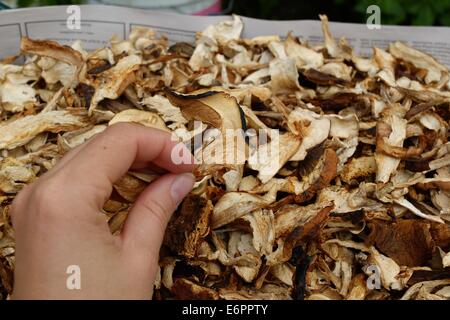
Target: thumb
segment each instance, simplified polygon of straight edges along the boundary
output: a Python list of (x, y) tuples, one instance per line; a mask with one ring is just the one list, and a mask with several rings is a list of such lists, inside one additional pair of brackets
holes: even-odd
[(123, 229), (122, 236), (123, 243), (128, 252), (146, 256), (153, 260), (157, 260), (159, 251), (167, 224), (173, 212), (185, 196), (191, 191), (195, 181), (194, 176), (190, 173), (183, 173), (181, 174), (166, 174), (150, 184), (141, 194), (136, 201), (128, 216)]

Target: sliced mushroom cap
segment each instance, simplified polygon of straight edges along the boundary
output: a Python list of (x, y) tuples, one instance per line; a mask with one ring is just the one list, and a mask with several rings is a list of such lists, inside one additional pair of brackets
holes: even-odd
[(15, 84), (8, 81), (0, 84), (0, 103), (1, 107), (6, 111), (15, 112), (20, 112), (29, 107), (32, 107), (37, 101), (36, 96), (36, 92), (34, 88), (26, 84)]
[[(402, 274), (400, 266), (392, 259), (380, 253), (372, 246), (370, 249), (370, 255), (367, 261), (366, 273), (370, 275), (373, 271), (374, 265), (378, 270), (380, 272), (381, 284), (385, 289), (390, 290), (402, 290), (406, 285), (412, 273)], [(368, 267), (373, 266), (370, 268)]]
[(338, 158), (335, 151), (330, 148), (323, 149), (320, 145), (309, 152), (304, 161), (299, 162), (298, 171), (301, 178), (301, 186), (299, 191), (294, 200), (299, 203), (310, 200), (318, 192), (329, 185), (332, 180), (336, 177), (337, 173)]
[(34, 115), (29, 115), (6, 124), (0, 125), (0, 130), (2, 134), (0, 137), (0, 149), (12, 149), (25, 144), (30, 141), (39, 134), (43, 132), (54, 132), (69, 131), (81, 128), (91, 123), (84, 110), (59, 110), (57, 111), (51, 111)]
[(178, 299), (183, 300), (193, 299), (202, 300), (219, 300), (219, 294), (215, 290), (199, 285), (194, 282), (187, 279), (181, 278), (177, 278), (171, 287), (171, 291)]
[(443, 73), (448, 73), (447, 68), (437, 62), (434, 58), (429, 55), (417, 50), (410, 47), (401, 42), (397, 42), (389, 44), (389, 52), (395, 57), (411, 63), (416, 67), (427, 71), (427, 76), (425, 77), (425, 81), (427, 84), (433, 82), (439, 82), (441, 79)]
[(179, 107), (184, 117), (189, 120), (196, 120), (201, 121), (221, 130), (224, 133), (226, 129), (245, 129), (246, 127), (245, 117), (240, 107), (235, 98), (224, 92), (217, 92), (213, 91), (195, 95), (190, 95), (180, 94), (170, 90), (165, 90), (167, 97), (172, 104)]
[(295, 108), (289, 115), (288, 120), (288, 124), (290, 131), (302, 138), (300, 147), (290, 159), (292, 161), (297, 161), (302, 160), (307, 156), (307, 151), (323, 142), (329, 135), (331, 124), (329, 119), (319, 115), (312, 111), (299, 108)]
[(301, 139), (297, 136), (290, 133), (285, 133), (280, 135), (272, 135), (270, 142), (259, 146), (257, 150), (249, 156), (248, 163), (250, 168), (258, 171), (258, 177), (262, 183), (265, 183), (275, 176), (281, 167), (283, 167), (286, 162), (290, 160), (295, 153), (299, 148), (301, 144)]
[(326, 15), (319, 15), (320, 20), (321, 18), (322, 26), (322, 30), (324, 37), (325, 46), (327, 50), (331, 57), (336, 58), (346, 59), (350, 60), (351, 58), (351, 52), (346, 51), (340, 44), (341, 43), (337, 44), (330, 32), (329, 30), (329, 26), (328, 19)]
[(208, 27), (201, 33), (203, 37), (208, 37), (216, 41), (221, 44), (225, 43), (231, 40), (237, 40), (240, 36), (243, 29), (243, 24), (241, 19), (238, 15), (233, 15), (233, 20), (223, 21), (215, 25), (212, 25)]
[(289, 33), (284, 43), (284, 46), (287, 56), (294, 59), (296, 63), (297, 68), (308, 68), (317, 69), (323, 65), (324, 61), (323, 55), (321, 53), (311, 49), (299, 43), (297, 39), (290, 33)]
[(138, 69), (142, 61), (142, 58), (136, 55), (131, 55), (122, 59), (113, 67), (101, 73), (99, 77), (94, 82), (95, 92), (92, 98), (89, 110), (91, 112), (96, 108), (99, 102), (106, 98), (111, 99), (116, 99), (122, 94), (129, 84), (136, 80), (134, 72)]
[(176, 253), (190, 258), (194, 257), (200, 244), (202, 239), (209, 233), (210, 228), (209, 224), (213, 206), (211, 202), (199, 196), (193, 195), (189, 195), (183, 202), (180, 209), (174, 213), (168, 225), (165, 236), (164, 243), (170, 247)]
[(34, 40), (26, 37), (22, 37), (21, 42), (21, 51), (24, 53), (35, 54), (39, 56), (48, 57), (79, 67), (80, 67), (83, 62), (83, 58), (81, 54), (77, 51), (68, 46), (63, 46), (56, 42), (48, 40)]
[(273, 94), (280, 94), (300, 90), (300, 86), (298, 81), (298, 77), (299, 77), (296, 65), (295, 60), (290, 58), (276, 58), (271, 61), (269, 67), (269, 72), (271, 79), (270, 84)]
[(118, 113), (109, 121), (109, 125), (112, 125), (116, 123), (125, 122), (129, 122), (138, 123), (148, 127), (156, 128), (162, 130), (166, 131), (171, 132), (167, 127), (164, 121), (158, 114), (151, 112), (140, 110), (132, 109), (128, 109)]
[(244, 215), (253, 211), (259, 209), (266, 207), (268, 203), (264, 198), (259, 196), (253, 195), (243, 192), (229, 192), (222, 196), (214, 208), (211, 220), (211, 227), (215, 229), (225, 225)]
[(354, 158), (347, 162), (340, 174), (340, 178), (347, 184), (357, 184), (359, 179), (367, 179), (376, 172), (376, 164), (375, 160), (373, 156), (365, 156), (363, 157)]
[[(387, 116), (386, 123), (380, 122), (378, 124), (377, 136), (389, 145), (396, 147), (401, 147), (406, 136), (406, 120), (401, 118), (396, 115)], [(377, 181), (382, 182), (386, 182), (389, 180), (390, 176), (397, 168), (400, 162), (400, 160), (391, 156), (387, 155), (378, 148), (375, 155), (375, 159), (377, 164)]]

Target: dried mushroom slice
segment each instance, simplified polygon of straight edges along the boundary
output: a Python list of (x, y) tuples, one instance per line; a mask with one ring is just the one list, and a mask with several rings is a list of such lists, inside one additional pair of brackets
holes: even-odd
[[(398, 147), (402, 147), (406, 134), (406, 120), (394, 114), (387, 117), (384, 122), (377, 122), (377, 140), (387, 144), (389, 146)], [(377, 145), (377, 151), (375, 155), (375, 160), (377, 164), (377, 181), (384, 183), (388, 181), (391, 175), (397, 168), (400, 163), (400, 159), (387, 155), (383, 152), (379, 142)]]
[(431, 294), (431, 292), (434, 288), (442, 286), (446, 286), (450, 284), (450, 279), (441, 280), (427, 281), (420, 282), (410, 287), (405, 293), (400, 300), (409, 300), (413, 298), (423, 300), (427, 299), (436, 300), (448, 300), (448, 295), (445, 293), (443, 298), (439, 298), (438, 294), (443, 291), (439, 291), (435, 294)]
[(116, 65), (100, 74), (98, 78), (93, 81), (93, 85), (95, 88), (95, 92), (91, 99), (91, 103), (89, 107), (89, 111), (92, 112), (97, 106), (99, 102), (106, 98), (111, 99), (115, 99), (119, 97), (129, 85), (135, 81), (135, 71), (137, 71), (142, 61), (142, 57), (135, 55), (130, 55), (119, 60)]
[(25, 37), (21, 38), (21, 51), (24, 53), (34, 54), (40, 56), (52, 58), (59, 61), (81, 68), (83, 62), (83, 58), (80, 52), (71, 48), (67, 46), (63, 46), (56, 42), (47, 40), (35, 40)]
[(219, 291), (220, 297), (226, 300), (291, 300), (291, 288), (287, 286), (282, 286), (274, 284), (266, 284), (259, 290), (255, 290), (250, 288), (244, 288), (238, 291), (225, 288)]
[(330, 74), (313, 69), (307, 69), (302, 72), (302, 73), (305, 77), (308, 80), (318, 85), (347, 85), (349, 81), (339, 78), (332, 74)]
[(179, 107), (184, 117), (189, 120), (196, 120), (201, 121), (221, 130), (224, 134), (226, 129), (245, 129), (246, 125), (245, 118), (241, 109), (235, 98), (224, 92), (217, 92), (213, 91), (195, 95), (190, 95), (180, 94), (167, 89), (166, 92), (167, 97), (172, 104)]
[(298, 40), (290, 32), (284, 43), (285, 50), (287, 56), (294, 59), (296, 63), (297, 69), (303, 68), (307, 68), (316, 69), (322, 66), (324, 62), (324, 59), (322, 53), (316, 51), (298, 42)]
[[(198, 165), (194, 170), (198, 180), (195, 187), (170, 220), (161, 250), (155, 285), (155, 299), (348, 299), (450, 299), (449, 267), (450, 261), (450, 144), (448, 140), (450, 89), (448, 68), (427, 54), (399, 42), (392, 43), (387, 50), (374, 47), (372, 56), (359, 56), (345, 38), (334, 39), (326, 16), (321, 16), (324, 43), (312, 45), (293, 36), (260, 36), (250, 39), (242, 38), (243, 20), (234, 16), (197, 33), (196, 42), (170, 44), (166, 37), (158, 37), (156, 30), (136, 26), (125, 41), (114, 36), (107, 45), (92, 52), (84, 51), (79, 40), (70, 47), (51, 42), (22, 38), (22, 53), (29, 55), (22, 66), (13, 64), (14, 58), (3, 59), (0, 64), (0, 299), (7, 298), (13, 287), (15, 245), (9, 214), (11, 204), (17, 193), (53, 167), (66, 152), (82, 144), (114, 123), (132, 122), (169, 131), (191, 148)], [(160, 175), (152, 171), (131, 170), (114, 184), (113, 192), (102, 208), (111, 232), (118, 236), (134, 202), (142, 191)], [(382, 288), (373, 291), (366, 286), (376, 267)]]
[(177, 299), (184, 300), (219, 300), (219, 294), (214, 290), (197, 284), (190, 280), (182, 278), (177, 278), (174, 282), (171, 288), (171, 292), (174, 294)]
[(310, 151), (304, 161), (299, 162), (298, 172), (301, 177), (301, 186), (298, 191), (294, 201), (301, 203), (310, 200), (316, 193), (329, 185), (332, 180), (336, 177), (337, 173), (338, 158), (335, 151), (330, 148), (324, 149), (319, 146)]
[(306, 224), (310, 220), (316, 216), (320, 211), (324, 209), (324, 204), (312, 204), (307, 206), (292, 205), (288, 205), (284, 207), (277, 211), (275, 218), (275, 238), (284, 237), (288, 236), (296, 227)]
[(7, 81), (0, 84), (0, 104), (2, 109), (6, 111), (15, 112), (20, 112), (24, 110), (34, 106), (37, 101), (36, 96), (36, 92), (34, 88), (26, 84), (15, 84)]
[(30, 183), (35, 180), (38, 169), (30, 165), (27, 165), (21, 161), (12, 158), (8, 158), (0, 162), (0, 192), (7, 194), (14, 194), (18, 192), (28, 183)]
[(389, 44), (389, 51), (395, 58), (403, 60), (412, 64), (417, 68), (426, 70), (427, 74), (424, 81), (428, 84), (432, 82), (439, 82), (445, 72), (448, 76), (448, 71), (446, 67), (437, 62), (434, 58), (429, 55), (412, 48), (408, 46), (401, 42), (396, 42)]
[(112, 125), (116, 123), (125, 122), (129, 122), (138, 123), (148, 127), (156, 128), (162, 130), (171, 132), (166, 126), (164, 120), (156, 114), (151, 112), (133, 109), (128, 109), (118, 113), (109, 121), (109, 125)]
[(232, 40), (236, 40), (240, 38), (241, 33), (243, 29), (243, 24), (241, 19), (238, 15), (233, 15), (233, 20), (223, 21), (215, 25), (208, 26), (202, 33), (201, 31), (201, 36), (210, 38), (216, 41), (220, 44), (224, 44)]
[(43, 132), (54, 132), (69, 131), (82, 128), (90, 124), (90, 121), (85, 111), (74, 109), (72, 110), (63, 110), (51, 111), (44, 113), (40, 113), (36, 115), (30, 115), (5, 124), (0, 123), (0, 130), (2, 134), (0, 137), (0, 149), (12, 149), (27, 143), (39, 134)]
[(228, 192), (221, 197), (214, 207), (211, 219), (211, 227), (214, 229), (221, 227), (255, 210), (266, 207), (269, 203), (269, 201), (263, 197), (243, 192)]
[(277, 173), (292, 157), (297, 151), (301, 145), (301, 138), (298, 136), (288, 132), (276, 137), (273, 135), (271, 141), (258, 147), (249, 157), (248, 162), (250, 168), (258, 171), (258, 177), (262, 183), (266, 183), (276, 175)]
[[(298, 225), (295, 225), (295, 227), (292, 231), (288, 233), (285, 239), (282, 247), (280, 248), (281, 256), (277, 261), (282, 262), (288, 261), (291, 257), (295, 247), (303, 245), (309, 242), (318, 236), (321, 230), (328, 219), (330, 213), (333, 208), (333, 204), (323, 204), (324, 207), (318, 211), (317, 210), (315, 215), (311, 216), (304, 222)], [(277, 255), (277, 251), (274, 252), (274, 257), (278, 256)], [(270, 255), (268, 259), (270, 262)]]
[(380, 272), (381, 283), (384, 288), (388, 290), (401, 290), (405, 288), (409, 279), (413, 273), (410, 271), (403, 272), (399, 265), (392, 259), (380, 253), (373, 247), (371, 247), (369, 257), (367, 258), (365, 271), (369, 276), (372, 272), (368, 266), (376, 266)]
[(166, 123), (170, 123), (174, 124), (178, 127), (184, 125), (188, 122), (181, 113), (180, 109), (172, 105), (167, 98), (162, 96), (156, 95), (154, 96), (147, 97), (142, 100), (142, 104), (144, 105), (152, 111), (156, 111)]
[(299, 148), (290, 159), (292, 161), (298, 161), (302, 160), (306, 157), (308, 150), (320, 144), (328, 137), (331, 127), (331, 123), (329, 119), (318, 114), (312, 111), (299, 108), (295, 108), (289, 115), (288, 120), (288, 126), (291, 132), (300, 137), (301, 137), (301, 144)]
[(342, 181), (350, 185), (357, 185), (359, 180), (366, 180), (370, 179), (370, 177), (376, 173), (376, 164), (374, 156), (362, 156), (364, 157), (353, 158), (349, 161), (348, 161), (339, 175)]
[(210, 218), (213, 207), (211, 201), (197, 195), (189, 195), (184, 200), (179, 209), (175, 212), (170, 221), (166, 230), (164, 242), (174, 253), (190, 258), (195, 257), (197, 250), (201, 243), (202, 239), (208, 235), (210, 228)]
[[(367, 245), (373, 245), (386, 255), (393, 259), (401, 266), (408, 266), (410, 267), (426, 265), (432, 257), (436, 245), (431, 232), (431, 226), (428, 222), (417, 220), (400, 220), (390, 224), (385, 222), (377, 221), (370, 222), (368, 227), (371, 231), (366, 240)], [(448, 233), (445, 239), (437, 239), (441, 241), (450, 241)]]
[(114, 184), (114, 188), (120, 196), (124, 199), (129, 202), (134, 202), (145, 188), (147, 187), (147, 183), (129, 174), (127, 174)]

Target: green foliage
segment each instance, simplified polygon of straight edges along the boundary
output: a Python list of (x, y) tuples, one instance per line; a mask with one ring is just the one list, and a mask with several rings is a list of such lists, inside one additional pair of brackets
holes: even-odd
[[(367, 7), (373, 4), (378, 5), (381, 10), (381, 20), (382, 24), (400, 24), (423, 25), (450, 25), (450, 0), (356, 0), (354, 9), (361, 14), (365, 14)], [(335, 0), (335, 4), (342, 4), (343, 0)]]
[(261, 13), (261, 15), (266, 16), (270, 16), (271, 13), (279, 4), (277, 0), (258, 0), (256, 1), (255, 1), (257, 6), (259, 9)]
[[(346, 22), (355, 22), (364, 23), (368, 16), (366, 12), (368, 6), (375, 4), (379, 6), (381, 10), (381, 24), (388, 24), (419, 25), (450, 25), (450, 0), (336, 0), (332, 1), (328, 0), (317, 0), (313, 1), (301, 0), (234, 0), (233, 12), (242, 15), (265, 19), (317, 19), (319, 13), (324, 13), (328, 15), (331, 20)], [(225, 8), (231, 0), (222, 0)]]

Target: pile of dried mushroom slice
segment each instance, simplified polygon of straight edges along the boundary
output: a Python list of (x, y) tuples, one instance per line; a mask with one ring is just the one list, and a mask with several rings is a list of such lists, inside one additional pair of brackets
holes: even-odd
[[(311, 46), (291, 33), (285, 38), (267, 35), (245, 40), (240, 37), (243, 27), (241, 18), (234, 16), (197, 34), (196, 44), (170, 43), (150, 29), (135, 28), (125, 42), (113, 37), (106, 47), (87, 53), (78, 41), (69, 48), (50, 41), (22, 39), (21, 52), (26, 58), (22, 65), (11, 64), (15, 57), (1, 61), (0, 69), (0, 296), (5, 299), (11, 291), (14, 265), (14, 237), (9, 218), (10, 205), (17, 193), (51, 168), (66, 152), (117, 122), (135, 122), (175, 133), (180, 140), (187, 142), (209, 129), (278, 129), (280, 146), (275, 165), (269, 158), (261, 163), (201, 164), (195, 169), (198, 180), (194, 189), (176, 211), (168, 227), (161, 252), (154, 299), (450, 299), (450, 145), (448, 138), (450, 91), (449, 70), (430, 56), (400, 42), (391, 43), (386, 51), (375, 47), (371, 58), (358, 57), (345, 39), (335, 40), (330, 33), (327, 18), (321, 15), (324, 44)], [(130, 172), (114, 185), (117, 196), (105, 203), (104, 213), (113, 234), (118, 234), (135, 197), (158, 175), (150, 172)], [(201, 147), (206, 148), (215, 141), (207, 137)], [(269, 142), (256, 146), (255, 153), (266, 148)], [(203, 124), (195, 128), (194, 120), (201, 120)]]

